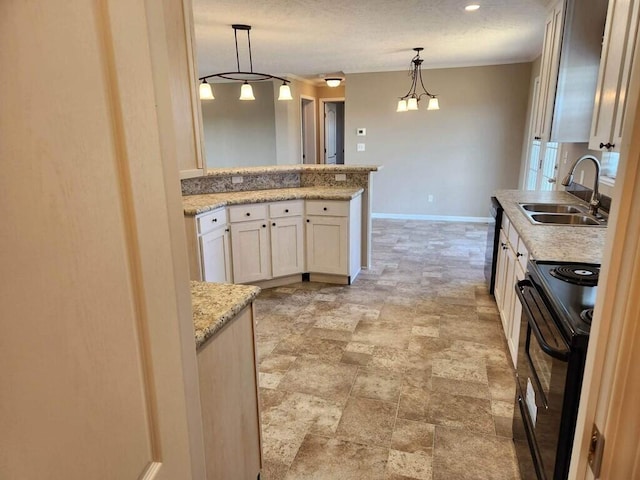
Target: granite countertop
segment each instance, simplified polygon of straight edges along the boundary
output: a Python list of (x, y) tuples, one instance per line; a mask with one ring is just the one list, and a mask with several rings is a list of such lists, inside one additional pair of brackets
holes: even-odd
[(585, 202), (564, 191), (550, 191), (546, 192), (514, 190), (497, 190), (495, 195), (518, 233), (523, 240), (529, 252), (530, 257), (538, 260), (584, 262), (589, 263), (601, 263), (603, 249), (608, 228), (583, 226), (541, 225), (531, 223), (519, 207), (518, 203), (530, 202), (534, 203), (576, 203), (587, 205)]
[(182, 196), (185, 215), (195, 215), (213, 210), (217, 208), (230, 205), (302, 199), (337, 200), (351, 200), (364, 192), (363, 188), (328, 187), (317, 186), (319, 187), (302, 187), (234, 192), (230, 192)]
[(239, 312), (256, 298), (260, 291), (259, 287), (242, 285), (191, 281), (191, 288), (193, 317), (195, 332), (196, 349), (201, 348), (205, 342), (223, 328), (225, 324), (234, 319)]
[(207, 171), (206, 176), (250, 175), (259, 175), (271, 173), (299, 173), (307, 171), (317, 172), (340, 173), (347, 173), (370, 172), (381, 170), (382, 166), (374, 165), (341, 165), (311, 164), (306, 165), (302, 164), (294, 165), (275, 165), (247, 167), (221, 168), (215, 168)]

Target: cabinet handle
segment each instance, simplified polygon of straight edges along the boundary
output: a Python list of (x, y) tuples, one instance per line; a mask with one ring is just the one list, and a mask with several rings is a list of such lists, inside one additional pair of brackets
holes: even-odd
[(501, 246), (504, 251), (505, 249), (506, 251), (507, 247), (506, 243), (502, 242), (501, 241)]
[(534, 140), (541, 140), (541, 137), (539, 136), (534, 136)]
[(226, 227), (225, 232), (229, 232), (230, 230), (231, 229), (227, 228)]
[(289, 209), (285, 209), (285, 213), (289, 213)]
[(212, 221), (212, 222), (216, 223), (214, 222), (217, 222), (218, 219), (217, 218), (213, 218)]
[(518, 258), (523, 256), (523, 254), (519, 252), (518, 252), (517, 251), (516, 256)]
[(250, 216), (250, 212), (247, 212), (246, 215), (248, 218)]
[(276, 223), (274, 222), (273, 221), (272, 226), (276, 226)]
[(616, 145), (609, 142), (607, 143), (600, 143), (599, 147), (602, 149), (603, 148), (610, 149), (616, 147), (614, 146)]
[(550, 182), (551, 184), (556, 183), (556, 179), (554, 178), (550, 178), (547, 180), (549, 184)]

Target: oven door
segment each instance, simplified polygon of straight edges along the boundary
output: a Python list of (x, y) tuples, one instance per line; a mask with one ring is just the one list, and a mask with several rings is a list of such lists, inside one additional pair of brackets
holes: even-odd
[(557, 450), (559, 445), (562, 410), (570, 350), (541, 294), (530, 280), (526, 279), (517, 284), (516, 291), (523, 308), (517, 369), (518, 390), (516, 396), (514, 423), (514, 439), (523, 479), (555, 480)]

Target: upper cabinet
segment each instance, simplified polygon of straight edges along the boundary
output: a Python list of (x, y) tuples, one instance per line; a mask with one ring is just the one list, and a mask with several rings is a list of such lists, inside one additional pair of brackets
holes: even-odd
[(593, 0), (586, 2), (575, 0), (564, 0), (555, 4), (551, 10), (546, 22), (541, 62), (540, 81), (540, 94), (537, 102), (533, 137), (537, 140), (559, 142), (588, 142), (600, 62), (602, 37), (605, 23), (607, 4), (607, 0)]
[(638, 27), (638, 8), (640, 0), (610, 0), (609, 5), (602, 52), (589, 144), (589, 149), (600, 150), (619, 151), (627, 100), (627, 89), (629, 85)]
[(162, 9), (148, 18), (150, 39), (149, 46), (151, 53), (153, 74), (155, 79), (158, 121), (165, 132), (173, 132), (173, 135), (164, 134), (161, 139), (165, 151), (175, 153), (181, 179), (204, 175), (204, 168), (201, 137), (200, 104), (196, 83), (197, 71), (193, 25), (193, 17), (191, 0), (162, 0)]

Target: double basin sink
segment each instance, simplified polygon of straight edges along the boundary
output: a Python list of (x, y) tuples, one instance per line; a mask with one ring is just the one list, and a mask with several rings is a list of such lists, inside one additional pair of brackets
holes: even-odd
[(519, 203), (519, 206), (532, 223), (537, 224), (553, 225), (578, 226), (605, 227), (607, 223), (606, 217), (599, 214), (596, 216), (590, 214), (587, 206), (580, 204), (531, 203)]

